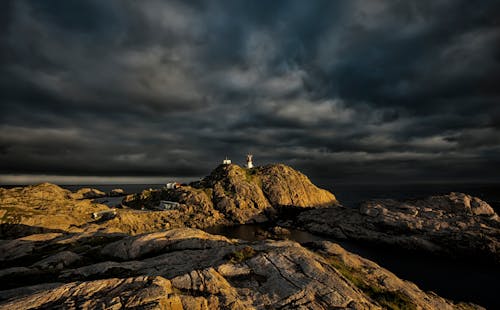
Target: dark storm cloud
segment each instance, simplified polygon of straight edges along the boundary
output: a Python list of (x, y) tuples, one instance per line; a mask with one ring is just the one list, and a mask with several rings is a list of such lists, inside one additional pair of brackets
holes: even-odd
[(500, 30), (498, 1), (330, 1), (149, 1), (2, 1), (0, 13), (0, 91), (1, 95), (0, 134), (0, 174), (23, 174), (147, 176), (201, 176), (207, 174), (226, 154), (241, 163), (246, 152), (254, 152), (257, 163), (284, 162), (302, 170), (321, 182), (340, 181), (498, 179), (500, 151), (500, 87)]

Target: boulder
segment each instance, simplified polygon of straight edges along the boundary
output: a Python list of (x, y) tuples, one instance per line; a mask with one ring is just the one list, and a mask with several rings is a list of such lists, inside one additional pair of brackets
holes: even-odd
[(74, 199), (92, 199), (101, 198), (106, 196), (106, 193), (97, 189), (89, 188), (80, 188), (74, 193), (70, 196)]
[(112, 189), (107, 195), (107, 196), (112, 197), (116, 197), (125, 196), (126, 194), (125, 190), (120, 188), (116, 188), (118, 189)]

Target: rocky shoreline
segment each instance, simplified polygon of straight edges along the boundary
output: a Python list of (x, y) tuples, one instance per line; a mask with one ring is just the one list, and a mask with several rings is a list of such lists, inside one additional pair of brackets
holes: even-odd
[(500, 220), (493, 208), (479, 198), (460, 193), (450, 193), (449, 195), (433, 196), (419, 200), (400, 201), (389, 199), (373, 200), (362, 203), (356, 208), (342, 208), (338, 207), (319, 210), (311, 210), (302, 212), (292, 224), (314, 233), (325, 235), (338, 239), (360, 240), (380, 244), (402, 247), (407, 249), (425, 251), (455, 257), (474, 257), (500, 264)]
[[(121, 190), (108, 195), (93, 189), (82, 189), (74, 193), (49, 183), (9, 189), (0, 188), (0, 309), (81, 308), (119, 309), (124, 308), (171, 309), (255, 308), (310, 309), (480, 309), (477, 305), (450, 301), (430, 292), (424, 292), (414, 284), (400, 279), (389, 271), (366, 259), (347, 251), (337, 244), (329, 241), (317, 241), (301, 244), (287, 239), (287, 227), (298, 228), (338, 239), (359, 240), (454, 256), (477, 255), (498, 264), (500, 228), (498, 216), (487, 203), (477, 198), (458, 193), (412, 201), (378, 200), (368, 201), (355, 208), (343, 208), (333, 194), (314, 186), (306, 176), (285, 165), (273, 165), (247, 169), (232, 164), (218, 167), (205, 179), (181, 187), (147, 191), (124, 196), (120, 208), (112, 209), (101, 203), (104, 197), (125, 195)], [(230, 225), (263, 222), (279, 223), (255, 241), (232, 239), (198, 230), (219, 225)]]

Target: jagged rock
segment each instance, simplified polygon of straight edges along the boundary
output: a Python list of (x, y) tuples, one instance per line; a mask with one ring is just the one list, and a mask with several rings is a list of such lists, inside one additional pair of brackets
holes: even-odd
[(295, 224), (309, 231), (338, 238), (354, 239), (400, 246), (410, 249), (417, 249), (441, 253), (450, 253), (454, 255), (476, 255), (500, 262), (500, 223), (498, 216), (490, 206), (479, 198), (460, 193), (451, 193), (447, 195), (435, 196), (420, 200), (399, 201), (390, 199), (371, 200), (363, 203), (357, 208), (343, 208), (337, 207), (318, 210), (305, 211), (299, 215)]

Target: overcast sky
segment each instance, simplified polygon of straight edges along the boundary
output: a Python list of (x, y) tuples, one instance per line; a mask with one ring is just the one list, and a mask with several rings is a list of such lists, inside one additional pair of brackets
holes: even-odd
[(114, 175), (113, 182), (128, 180), (156, 181), (173, 176), (195, 178), (206, 175), (226, 156), (243, 165), (245, 153), (253, 153), (256, 165), (280, 162), (293, 166), (319, 182), (485, 181), (500, 180), (500, 2), (484, 0), (396, 1), (363, 0), (347, 1), (68, 1), (3, 1), (0, 5), (0, 171), (2, 183), (65, 179), (75, 181)]

